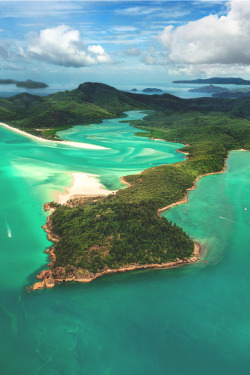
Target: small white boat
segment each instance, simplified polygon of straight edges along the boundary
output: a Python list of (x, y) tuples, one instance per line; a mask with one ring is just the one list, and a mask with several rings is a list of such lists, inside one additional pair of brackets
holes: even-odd
[(6, 222), (6, 228), (8, 237), (11, 238), (12, 236), (11, 229), (7, 221)]

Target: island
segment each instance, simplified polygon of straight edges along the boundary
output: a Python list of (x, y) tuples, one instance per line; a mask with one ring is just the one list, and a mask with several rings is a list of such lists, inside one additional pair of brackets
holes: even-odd
[(206, 86), (205, 86), (198, 88), (191, 89), (187, 90), (190, 92), (207, 93), (215, 94), (216, 93), (223, 93), (229, 91), (228, 89), (223, 87), (215, 86), (211, 84), (212, 85)]
[(249, 98), (250, 96), (250, 89), (248, 88), (241, 88), (237, 90), (229, 90), (218, 93), (214, 93), (212, 96), (212, 97), (219, 98), (230, 98), (234, 99), (241, 98)]
[[(195, 188), (195, 184), (201, 176), (223, 172), (228, 151), (235, 149), (250, 149), (250, 115), (248, 99), (217, 99), (211, 98), (183, 99), (167, 94), (155, 96), (122, 92), (108, 85), (88, 82), (80, 85), (76, 90), (57, 93), (44, 98), (23, 93), (7, 99), (0, 99), (0, 121), (34, 134), (36, 126), (41, 129), (48, 126), (54, 133), (58, 126), (69, 127), (85, 119), (90, 123), (103, 118), (114, 118), (128, 110), (141, 109), (148, 115), (141, 120), (131, 122), (133, 126), (138, 129), (137, 135), (186, 144), (179, 152), (185, 153), (186, 160), (174, 164), (157, 166), (148, 169), (137, 175), (124, 176), (122, 180), (127, 187), (107, 196), (78, 197), (63, 204), (52, 202), (45, 205), (45, 209), (52, 211), (44, 228), (54, 245), (48, 250), (51, 260), (49, 266), (37, 276), (39, 281), (32, 286), (33, 290), (67, 281), (88, 282), (98, 277), (115, 272), (122, 272), (138, 269), (175, 267), (200, 260), (200, 248), (181, 228), (162, 217), (161, 213), (174, 205), (184, 203), (189, 191)], [(44, 131), (44, 136), (51, 137)]]
[(146, 88), (142, 90), (142, 92), (151, 93), (156, 93), (163, 92), (163, 90), (156, 88)]
[(245, 80), (241, 78), (225, 77), (214, 77), (206, 79), (184, 80), (180, 80), (174, 81), (171, 83), (197, 84), (225, 84), (244, 85), (250, 85), (250, 80)]
[(41, 82), (36, 82), (29, 79), (28, 79), (25, 81), (19, 81), (11, 79), (0, 79), (0, 84), (5, 85), (14, 84), (18, 87), (21, 87), (29, 89), (44, 88), (48, 87), (49, 86), (45, 83)]

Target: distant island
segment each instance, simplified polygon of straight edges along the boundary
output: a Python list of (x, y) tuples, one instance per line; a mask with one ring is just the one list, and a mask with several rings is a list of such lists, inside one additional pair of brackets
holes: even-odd
[(135, 92), (139, 91), (135, 88), (134, 88), (130, 91)]
[(29, 79), (28, 79), (25, 81), (19, 81), (11, 79), (0, 79), (0, 84), (7, 85), (11, 84), (15, 84), (17, 87), (21, 87), (30, 89), (41, 88), (45, 88), (49, 86), (45, 83), (41, 82), (36, 82)]
[(245, 85), (250, 85), (250, 80), (245, 80), (241, 78), (225, 77), (226, 78), (220, 77), (212, 77), (214, 78), (205, 79), (185, 80), (181, 80), (171, 82), (174, 83), (195, 84), (226, 84)]
[(211, 93), (212, 97), (219, 98), (228, 98), (232, 99), (241, 98), (245, 98), (250, 97), (250, 88), (244, 87), (237, 89), (230, 90), (224, 87), (215, 86), (211, 84), (211, 85), (198, 88), (196, 88), (188, 90), (190, 92), (207, 93)]
[(214, 93), (212, 96), (212, 97), (221, 98), (238, 99), (239, 98), (246, 98), (250, 97), (250, 88), (240, 88), (236, 90), (225, 90), (222, 92)]
[(205, 86), (198, 88), (188, 90), (189, 92), (193, 92), (210, 93), (214, 93), (212, 94), (219, 93), (230, 91), (227, 88), (215, 86), (211, 84), (212, 85), (206, 86)]
[(148, 93), (155, 92), (153, 93), (160, 92), (164, 92), (160, 89), (156, 88), (146, 88), (141, 91)]

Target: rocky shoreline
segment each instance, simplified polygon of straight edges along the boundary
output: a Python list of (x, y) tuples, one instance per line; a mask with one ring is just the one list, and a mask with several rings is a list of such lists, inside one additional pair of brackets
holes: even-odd
[[(146, 264), (144, 265), (134, 264), (115, 269), (105, 269), (101, 272), (94, 274), (84, 269), (80, 269), (72, 266), (59, 267), (52, 270), (51, 268), (54, 264), (56, 260), (56, 256), (54, 251), (54, 247), (48, 248), (45, 252), (49, 254), (50, 259), (49, 268), (39, 273), (36, 277), (39, 281), (30, 286), (29, 289), (34, 291), (39, 289), (48, 288), (48, 289), (52, 288), (57, 284), (65, 283), (73, 281), (81, 283), (88, 283), (100, 277), (116, 273), (122, 273), (135, 270), (158, 269), (163, 269), (172, 268), (196, 262), (200, 260), (201, 248), (200, 244), (194, 242), (194, 251), (191, 258), (178, 259), (175, 261), (159, 264)], [(52, 229), (51, 217), (49, 216), (46, 223), (43, 228), (47, 234), (47, 239), (55, 244), (59, 241), (59, 237), (53, 234)], [(51, 211), (50, 203), (46, 203), (44, 207), (47, 211)], [(67, 276), (64, 276), (66, 272), (66, 268), (71, 268), (67, 272)]]

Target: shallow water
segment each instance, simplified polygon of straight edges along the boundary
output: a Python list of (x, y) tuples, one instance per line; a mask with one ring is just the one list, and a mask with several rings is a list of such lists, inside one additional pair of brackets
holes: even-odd
[[(165, 214), (171, 220), (182, 226), (191, 236), (207, 246), (203, 257), (207, 261), (175, 269), (165, 270), (141, 271), (106, 277), (87, 284), (68, 284), (30, 294), (25, 293), (25, 287), (33, 282), (35, 275), (48, 259), (42, 251), (49, 244), (41, 227), (46, 219), (41, 206), (58, 190), (71, 182), (65, 171), (82, 171), (102, 174), (102, 179), (112, 187), (119, 185), (119, 175), (135, 172), (149, 167), (150, 163), (183, 160), (183, 155), (174, 152), (177, 146), (133, 136), (134, 129), (125, 124), (120, 125), (113, 119), (114, 133), (111, 122), (105, 122), (104, 139), (97, 139), (101, 134), (100, 125), (86, 127), (83, 133), (68, 132), (65, 137), (84, 142), (91, 137), (94, 144), (110, 145), (111, 150), (97, 151), (41, 145), (0, 128), (1, 153), (0, 164), (1, 177), (0, 192), (1, 201), (0, 226), (1, 245), (0, 300), (0, 355), (1, 371), (4, 375), (43, 374), (52, 375), (135, 374), (152, 375), (249, 374), (250, 320), (250, 275), (249, 271), (250, 215), (250, 152), (232, 152), (227, 163), (227, 173), (209, 176), (201, 179), (196, 190), (189, 193), (188, 203), (173, 208)], [(124, 127), (120, 139), (113, 136)]]

